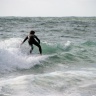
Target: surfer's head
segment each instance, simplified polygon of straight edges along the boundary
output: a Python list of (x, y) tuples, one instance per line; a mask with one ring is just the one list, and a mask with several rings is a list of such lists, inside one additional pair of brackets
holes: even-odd
[(31, 30), (30, 33), (31, 34), (35, 34), (35, 31)]

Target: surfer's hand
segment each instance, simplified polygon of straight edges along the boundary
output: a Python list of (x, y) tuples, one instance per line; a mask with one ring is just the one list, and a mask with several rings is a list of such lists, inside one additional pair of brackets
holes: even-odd
[(19, 45), (21, 46), (23, 43), (23, 42)]

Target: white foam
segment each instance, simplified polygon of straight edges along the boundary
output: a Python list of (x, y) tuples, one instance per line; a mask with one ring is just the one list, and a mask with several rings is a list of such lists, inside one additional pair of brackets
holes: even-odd
[[(93, 78), (90, 79), (90, 76), (87, 75), (87, 78), (84, 79), (84, 78), (86, 75), (86, 74), (90, 74), (90, 71), (89, 73), (82, 71), (84, 72), (80, 71), (73, 71), (75, 70), (71, 71), (64, 72), (60, 71), (56, 72), (41, 74), (35, 75), (33, 74), (29, 75), (25, 75), (21, 76), (8, 78), (7, 80), (3, 80), (3, 78), (0, 82), (0, 87), (1, 89), (5, 88), (7, 90), (9, 90), (10, 94), (13, 91), (12, 96), (18, 96), (16, 95), (20, 96), (22, 95), (25, 96), (81, 96), (82, 90), (79, 90), (83, 88), (87, 89), (87, 91), (89, 91), (89, 87), (94, 84), (96, 85), (96, 80)], [(90, 91), (92, 93), (88, 94), (91, 96), (90, 94), (94, 94)], [(81, 76), (82, 77), (83, 74), (83, 78), (82, 80)], [(8, 89), (12, 89), (13, 90), (10, 90)], [(85, 85), (88, 84), (90, 85)], [(95, 87), (90, 87), (93, 88)], [(95, 93), (95, 88), (94, 91)], [(2, 89), (1, 92), (3, 91)], [(91, 83), (90, 81), (91, 79)], [(89, 78), (89, 81), (88, 79)]]
[[(49, 55), (41, 55), (43, 56), (37, 55), (28, 55), (26, 52), (26, 54), (21, 50), (24, 50), (26, 46), (22, 46), (22, 48), (19, 47), (21, 42), (21, 38), (10, 38), (12, 39), (5, 40), (0, 42), (0, 46), (1, 44), (0, 49), (0, 71), (3, 72), (12, 71), (18, 69), (16, 68), (20, 69), (24, 69), (23, 68), (27, 69), (32, 67), (37, 64), (40, 64), (40, 61), (44, 60), (49, 57), (47, 56)], [(27, 50), (29, 51), (30, 49), (29, 45), (28, 47), (27, 45), (28, 49), (27, 47), (25, 51)]]
[(71, 45), (71, 41), (67, 41), (65, 44), (66, 48), (67, 47)]
[(64, 46), (64, 50), (69, 51), (72, 45), (72, 42), (71, 41), (67, 41), (64, 45), (63, 48)]

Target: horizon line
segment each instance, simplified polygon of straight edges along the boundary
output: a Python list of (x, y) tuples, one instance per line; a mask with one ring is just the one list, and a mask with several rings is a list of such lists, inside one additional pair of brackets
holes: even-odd
[(96, 16), (0, 16), (1, 17), (30, 17), (28, 18), (33, 17), (96, 17)]

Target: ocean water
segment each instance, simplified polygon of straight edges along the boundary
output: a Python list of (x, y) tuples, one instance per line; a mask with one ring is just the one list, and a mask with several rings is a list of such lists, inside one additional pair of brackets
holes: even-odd
[[(96, 96), (96, 17), (0, 17), (0, 96)], [(39, 55), (38, 47), (34, 46), (33, 54), (29, 54), (30, 46), (29, 47), (27, 40), (21, 47), (20, 45), (24, 38), (29, 34), (30, 30), (35, 30), (38, 37), (41, 41), (41, 43), (43, 54)]]

